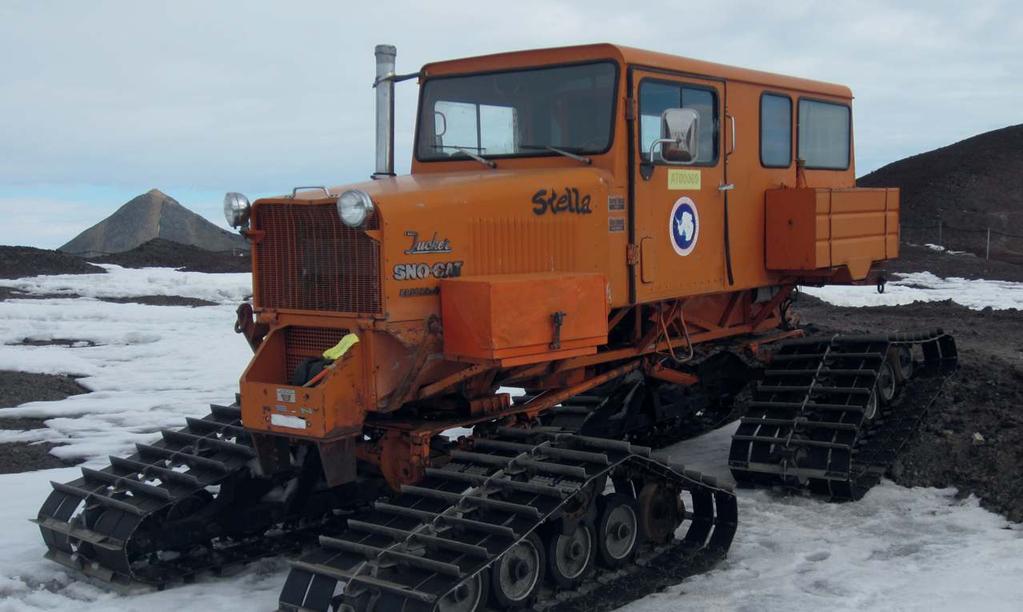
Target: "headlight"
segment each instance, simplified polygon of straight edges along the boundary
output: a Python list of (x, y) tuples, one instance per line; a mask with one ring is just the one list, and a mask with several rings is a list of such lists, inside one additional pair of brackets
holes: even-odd
[(368, 194), (359, 190), (348, 190), (341, 194), (337, 203), (337, 207), (339, 215), (344, 224), (353, 228), (361, 226), (369, 216), (373, 213), (374, 207), (372, 200)]
[(241, 227), (247, 225), (249, 219), (251, 206), (249, 201), (243, 194), (235, 192), (228, 192), (224, 198), (224, 212), (227, 223), (234, 228)]

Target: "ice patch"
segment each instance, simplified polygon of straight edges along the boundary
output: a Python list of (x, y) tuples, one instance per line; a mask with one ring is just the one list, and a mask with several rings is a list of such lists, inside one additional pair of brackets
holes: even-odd
[(239, 303), (251, 294), (251, 273), (217, 273), (181, 272), (171, 268), (152, 268), (132, 269), (110, 264), (95, 264), (107, 270), (106, 274), (60, 275), (50, 275), (16, 279), (0, 279), (0, 285), (33, 294), (77, 296), (97, 298), (157, 295), (192, 297), (220, 303)]
[(940, 252), (944, 252), (948, 254), (955, 255), (974, 255), (966, 251), (956, 250), (950, 250), (943, 246), (935, 244), (930, 243), (926, 243), (924, 246), (932, 250)]
[(928, 272), (894, 274), (894, 279), (887, 282), (884, 294), (879, 294), (873, 286), (832, 285), (821, 287), (800, 287), (801, 291), (835, 305), (849, 307), (905, 305), (914, 302), (931, 302), (948, 300), (977, 311), (987, 307), (995, 309), (1023, 309), (1023, 283), (991, 280), (970, 280), (956, 277), (942, 278)]

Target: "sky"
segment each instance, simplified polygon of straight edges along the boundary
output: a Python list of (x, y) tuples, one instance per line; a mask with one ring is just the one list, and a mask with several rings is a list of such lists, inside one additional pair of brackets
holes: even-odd
[[(253, 197), (288, 192), (296, 185), (334, 185), (363, 180), (373, 171), (373, 46), (382, 42), (398, 46), (398, 72), (414, 72), (430, 61), (513, 50), (598, 42), (610, 42), (751, 68), (846, 84), (853, 90), (857, 173), (863, 174), (895, 160), (952, 143), (981, 132), (1023, 122), (1023, 3), (996, 0), (904, 2), (798, 0), (691, 2), (647, 0), (643, 3), (521, 0), (500, 5), (454, 0), (427, 2), (262, 1), (216, 2), (3, 0), (0, 9), (0, 243), (56, 248), (140, 193), (156, 187), (223, 227), (221, 201), (225, 191), (239, 191)], [(396, 116), (396, 167), (408, 173), (417, 92), (414, 81), (398, 85)]]

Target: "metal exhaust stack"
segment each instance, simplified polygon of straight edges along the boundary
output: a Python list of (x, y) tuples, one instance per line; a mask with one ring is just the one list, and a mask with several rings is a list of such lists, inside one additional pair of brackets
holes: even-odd
[(372, 178), (378, 178), (394, 176), (394, 86), (396, 47), (392, 45), (377, 45), (375, 49), (376, 67), (376, 79), (374, 85), (376, 92), (376, 168)]

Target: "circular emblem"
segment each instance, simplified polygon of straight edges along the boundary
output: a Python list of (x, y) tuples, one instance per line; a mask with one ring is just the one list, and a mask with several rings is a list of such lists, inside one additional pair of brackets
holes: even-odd
[(679, 256), (688, 256), (695, 248), (699, 235), (699, 215), (695, 204), (690, 197), (680, 197), (673, 205), (669, 221), (669, 231), (672, 247)]

